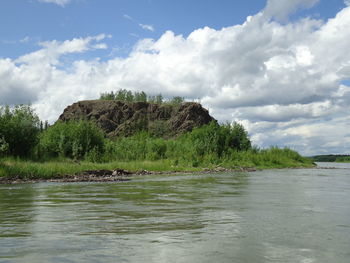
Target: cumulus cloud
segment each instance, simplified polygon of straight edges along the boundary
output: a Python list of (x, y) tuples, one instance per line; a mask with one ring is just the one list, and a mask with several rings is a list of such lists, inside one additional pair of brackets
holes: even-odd
[(39, 2), (46, 3), (52, 3), (60, 6), (63, 7), (71, 2), (71, 0), (38, 0)]
[[(103, 34), (85, 38), (77, 38), (61, 42), (57, 40), (42, 42), (38, 45), (42, 48), (37, 51), (21, 56), (15, 60), (7, 59), (0, 59), (0, 104), (17, 104), (33, 102), (34, 103), (40, 99), (40, 94), (50, 91), (54, 97), (60, 91), (51, 88), (56, 85), (59, 77), (67, 78), (69, 76), (68, 72), (62, 72), (56, 68), (61, 63), (60, 60), (64, 55), (84, 52), (95, 49), (106, 48), (100, 41), (109, 36)], [(52, 113), (48, 113), (47, 119), (53, 119), (48, 116)]]
[[(275, 2), (270, 0), (264, 11), (250, 17), (242, 24), (216, 30), (207, 27), (195, 30), (188, 36), (177, 35), (170, 31), (166, 32), (158, 39), (141, 39), (126, 58), (115, 57), (106, 61), (92, 60), (75, 60), (66, 66), (63, 58), (72, 54), (89, 52), (98, 48), (108, 48), (102, 40), (109, 36), (103, 35), (62, 41), (41, 42), (39, 50), (22, 56), (16, 59), (0, 59), (0, 103), (18, 103), (32, 101), (41, 118), (54, 122), (66, 106), (78, 100), (97, 98), (101, 92), (116, 90), (122, 88), (133, 90), (143, 90), (150, 94), (162, 93), (165, 97), (182, 96), (190, 100), (199, 101), (207, 107), (212, 115), (221, 121), (240, 121), (247, 127), (254, 143), (263, 146), (275, 145), (292, 147), (305, 154), (346, 152), (350, 145), (349, 124), (350, 87), (341, 83), (350, 78), (350, 54), (346, 51), (350, 45), (350, 7), (344, 8), (333, 18), (325, 22), (308, 18), (291, 23), (282, 24), (272, 19), (266, 19), (266, 13), (274, 14), (271, 5)], [(309, 7), (317, 1), (294, 1), (294, 5), (287, 8), (286, 14), (300, 7)]]

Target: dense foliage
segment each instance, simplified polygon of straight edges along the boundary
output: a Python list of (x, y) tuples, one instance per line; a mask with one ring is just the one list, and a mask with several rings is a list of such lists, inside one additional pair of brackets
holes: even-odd
[(4, 107), (0, 107), (0, 154), (6, 154), (23, 157), (29, 155), (38, 142), (38, 137), (40, 130), (40, 122), (38, 117), (31, 108), (30, 106), (24, 105), (19, 105), (11, 109), (9, 106)]
[(60, 121), (56, 123), (43, 132), (40, 137), (40, 142), (38, 148), (38, 154), (42, 156), (61, 157), (67, 157), (76, 159), (80, 159), (84, 157), (88, 157), (94, 154), (99, 154), (103, 152), (105, 139), (103, 133), (94, 123), (82, 120), (75, 122), (62, 122)]

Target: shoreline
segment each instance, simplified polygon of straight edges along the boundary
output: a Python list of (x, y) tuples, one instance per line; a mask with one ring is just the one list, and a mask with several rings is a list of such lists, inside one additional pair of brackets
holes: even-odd
[[(148, 170), (131, 171), (122, 169), (108, 170), (93, 170), (85, 171), (71, 175), (61, 175), (53, 176), (49, 178), (21, 178), (20, 176), (4, 177), (0, 177), (0, 185), (9, 184), (23, 184), (46, 183), (68, 183), (91, 182), (122, 182), (131, 181), (132, 178), (137, 176), (154, 175), (167, 175), (190, 174), (196, 175), (197, 174), (207, 174), (228, 173), (232, 172), (233, 173), (243, 172), (248, 173), (252, 172), (265, 170), (269, 170), (269, 169), (257, 168), (249, 168), (239, 167), (234, 169), (230, 169), (221, 167), (218, 167), (214, 169), (204, 169), (201, 171), (146, 171)], [(321, 169), (326, 169), (321, 167), (314, 166), (312, 167), (295, 167), (273, 168), (269, 168), (272, 169), (308, 169), (312, 168)], [(337, 169), (335, 168), (325, 168), (328, 169)]]
[(228, 169), (226, 168), (219, 167), (215, 169), (205, 169), (202, 171), (146, 171), (148, 170), (131, 171), (122, 169), (108, 170), (94, 170), (86, 171), (72, 175), (60, 175), (54, 176), (50, 178), (20, 178), (19, 176), (7, 177), (0, 177), (0, 184), (11, 184), (34, 183), (40, 183), (44, 182), (61, 183), (96, 182), (121, 182), (130, 181), (132, 177), (150, 175), (165, 175), (188, 174), (200, 174), (238, 172), (252, 172), (260, 169), (250, 168)]

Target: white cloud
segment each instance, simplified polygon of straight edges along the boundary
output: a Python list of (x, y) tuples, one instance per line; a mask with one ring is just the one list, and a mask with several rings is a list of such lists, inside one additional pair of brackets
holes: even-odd
[(92, 49), (105, 49), (107, 48), (106, 44), (102, 43), (94, 43), (102, 40), (108, 36), (104, 34), (100, 34), (100, 35), (92, 37), (80, 38), (75, 38), (71, 40), (67, 40), (62, 42), (56, 40), (38, 43), (43, 48), (37, 51), (27, 54), (20, 57), (15, 61), (18, 63), (23, 63), (32, 64), (34, 63), (55, 65), (59, 63), (59, 58), (63, 55), (73, 53), (80, 53), (85, 52)]
[[(245, 23), (217, 30), (206, 27), (193, 31), (189, 36), (175, 35), (172, 31), (165, 32), (158, 40), (148, 39), (141, 39), (127, 58), (114, 57), (106, 61), (92, 60), (76, 60), (66, 65), (64, 57), (74, 54), (109, 48), (102, 41), (106, 35), (68, 40), (43, 42), (38, 51), (24, 55), (16, 59), (0, 59), (0, 103), (21, 103), (31, 100), (42, 119), (56, 120), (66, 106), (78, 100), (97, 98), (101, 92), (110, 91), (122, 88), (134, 90), (143, 90), (151, 94), (161, 93), (165, 96), (179, 95), (194, 100), (199, 99), (214, 117), (222, 121), (239, 120), (248, 128), (254, 142), (262, 146), (276, 145), (292, 147), (307, 155), (322, 152), (345, 153), (350, 147), (349, 120), (348, 116), (350, 101), (350, 87), (341, 84), (343, 80), (350, 80), (350, 53), (344, 52), (350, 45), (350, 6), (342, 10), (332, 19), (326, 22), (310, 19), (302, 19), (293, 23), (281, 24), (267, 18), (263, 12), (248, 18)], [(270, 1), (264, 12), (269, 9), (274, 1)], [(300, 6), (289, 7), (289, 12)], [(305, 1), (310, 6), (314, 1)]]
[(293, 120), (302, 118), (307, 119), (318, 119), (325, 116), (328, 116), (341, 110), (339, 106), (334, 104), (330, 101), (325, 101), (323, 102), (315, 102), (307, 104), (274, 105), (269, 105), (257, 107), (245, 107), (241, 109), (235, 110), (233, 115), (241, 119), (248, 119), (252, 121), (284, 122), (288, 122)]
[(46, 3), (52, 3), (60, 6), (63, 7), (71, 2), (71, 0), (38, 0), (39, 2)]
[(350, 0), (344, 0), (344, 4), (347, 6), (350, 6)]
[[(61, 42), (56, 40), (40, 43), (41, 49), (37, 51), (24, 55), (15, 60), (7, 59), (0, 59), (0, 104), (14, 104), (27, 103), (31, 102), (35, 103), (44, 98), (39, 95), (47, 92), (52, 93), (53, 98), (60, 98), (58, 92), (60, 88), (55, 85), (60, 82), (60, 78), (65, 78), (69, 77), (69, 73), (57, 70), (56, 66), (60, 66), (60, 60), (63, 55), (85, 52), (90, 50), (106, 48), (106, 44), (98, 42), (109, 36), (102, 34), (101, 35), (84, 38), (77, 38)], [(45, 109), (44, 118), (52, 120), (57, 117), (50, 114), (58, 114), (54, 111), (50, 113), (51, 107), (47, 113)], [(66, 94), (75, 94), (68, 92), (69, 86)], [(72, 100), (68, 99), (69, 103)], [(38, 112), (42, 114), (44, 112)]]
[(151, 25), (143, 24), (139, 23), (139, 25), (142, 29), (150, 31), (154, 32), (153, 31), (155, 30), (153, 26)]

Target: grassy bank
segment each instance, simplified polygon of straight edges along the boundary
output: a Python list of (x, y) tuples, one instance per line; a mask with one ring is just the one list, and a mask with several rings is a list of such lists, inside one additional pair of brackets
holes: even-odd
[(196, 168), (192, 167), (178, 166), (174, 167), (169, 160), (147, 161), (132, 161), (128, 162), (122, 161), (117, 161), (105, 163), (95, 163), (86, 161), (76, 162), (68, 159), (54, 160), (43, 162), (38, 162), (8, 158), (2, 160), (0, 164), (0, 176), (13, 177), (25, 179), (43, 179), (58, 178), (61, 176), (78, 174), (85, 171), (92, 170), (103, 170), (101, 169), (109, 170), (122, 169), (134, 172), (143, 170), (159, 172), (173, 171), (177, 172), (186, 171), (200, 171), (201, 169), (197, 167)]
[(77, 162), (70, 159), (59, 159), (42, 162), (37, 162), (29, 160), (24, 160), (12, 158), (5, 158), (0, 161), (0, 176), (4, 176), (8, 178), (35, 179), (42, 179), (59, 178), (68, 175), (78, 174), (84, 171), (91, 170), (99, 170), (104, 169), (109, 170), (122, 169), (134, 172), (144, 170), (156, 172), (198, 172), (206, 170), (214, 170), (218, 167), (229, 169), (253, 168), (258, 169), (289, 168), (304, 167), (312, 167), (313, 163), (309, 159), (301, 157), (299, 154), (289, 149), (270, 148), (270, 149), (258, 151), (245, 151), (237, 152), (223, 159), (219, 162), (212, 162), (209, 157), (199, 164), (193, 165), (193, 161), (180, 161), (176, 159), (144, 160), (118, 161), (99, 163), (84, 161)]

